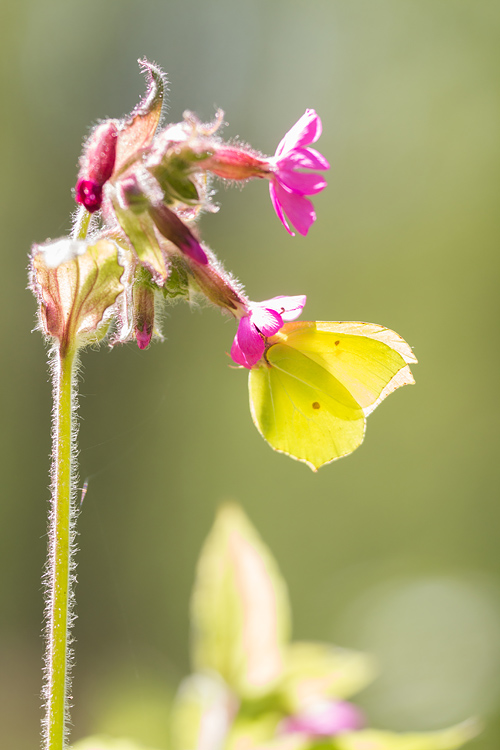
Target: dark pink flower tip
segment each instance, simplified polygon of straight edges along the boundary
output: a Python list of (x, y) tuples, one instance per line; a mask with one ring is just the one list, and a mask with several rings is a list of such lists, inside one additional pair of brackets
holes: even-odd
[(306, 301), (305, 294), (296, 296), (279, 296), (263, 302), (250, 304), (248, 314), (241, 318), (231, 349), (231, 358), (238, 364), (250, 369), (262, 358), (265, 350), (265, 339), (277, 333), (283, 326), (285, 321), (294, 320), (301, 313)]
[(281, 730), (287, 734), (299, 733), (308, 735), (312, 737), (321, 737), (334, 736), (344, 732), (361, 729), (365, 724), (364, 716), (360, 710), (353, 704), (343, 701), (326, 701), (305, 712), (288, 717), (281, 723)]
[(79, 179), (75, 187), (76, 197), (75, 195), (76, 202), (82, 205), (91, 213), (92, 213), (100, 209), (102, 202), (102, 186), (91, 180), (87, 180)]
[(271, 161), (272, 171), (270, 186), (270, 194), (274, 209), (289, 234), (294, 235), (286, 219), (285, 215), (300, 234), (306, 235), (316, 216), (312, 202), (303, 196), (316, 194), (325, 188), (327, 183), (323, 176), (315, 172), (298, 171), (303, 169), (322, 170), (329, 169), (329, 163), (319, 152), (308, 146), (320, 137), (322, 130), (321, 120), (314, 110), (309, 109), (287, 133), (280, 143), (274, 157)]
[(141, 351), (148, 347), (151, 341), (152, 337), (152, 331), (145, 323), (142, 329), (136, 328), (135, 331), (135, 335), (138, 346)]

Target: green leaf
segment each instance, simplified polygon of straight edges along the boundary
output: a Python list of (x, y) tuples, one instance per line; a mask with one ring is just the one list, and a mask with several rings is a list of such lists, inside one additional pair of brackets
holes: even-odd
[(388, 732), (368, 729), (357, 732), (347, 733), (337, 737), (334, 743), (335, 750), (454, 750), (461, 747), (479, 733), (480, 729), (478, 722), (471, 720), (437, 732), (399, 734)]
[(375, 669), (372, 657), (362, 653), (319, 643), (297, 642), (290, 645), (285, 656), (285, 667), (281, 690), (291, 713), (299, 712), (301, 708), (314, 702), (332, 698), (344, 699), (364, 688), (375, 677)]
[(148, 748), (133, 741), (125, 738), (121, 739), (102, 736), (92, 736), (79, 741), (71, 746), (70, 750), (153, 750), (152, 748)]
[(306, 463), (315, 471), (321, 466), (354, 451), (363, 442), (366, 417), (390, 392), (403, 385), (414, 382), (408, 364), (416, 361), (409, 346), (395, 333), (381, 326), (364, 323), (297, 322), (285, 324), (279, 334), (271, 338), (261, 365), (252, 369), (249, 376), (250, 403), (253, 420), (257, 428), (274, 449)]
[(228, 505), (220, 510), (200, 557), (192, 600), (193, 660), (198, 670), (215, 670), (240, 697), (263, 695), (273, 690), (282, 674), (284, 650), (289, 637), (290, 623), (289, 605), (286, 587), (272, 556), (242, 511), (236, 505)]

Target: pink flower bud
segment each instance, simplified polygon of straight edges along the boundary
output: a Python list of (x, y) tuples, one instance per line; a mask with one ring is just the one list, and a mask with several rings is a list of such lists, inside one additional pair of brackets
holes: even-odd
[(201, 265), (208, 265), (208, 258), (201, 245), (189, 228), (177, 215), (164, 204), (158, 204), (149, 206), (149, 213), (158, 230), (164, 237), (175, 245), (181, 251)]
[(244, 180), (257, 177), (263, 178), (269, 175), (271, 169), (268, 161), (242, 148), (230, 146), (222, 146), (216, 148), (214, 154), (206, 160), (201, 163), (202, 167), (212, 172), (223, 179), (234, 180)]
[(81, 160), (80, 172), (76, 187), (76, 201), (84, 206), (91, 213), (99, 209), (102, 203), (102, 187), (112, 176), (115, 164), (118, 129), (117, 123), (111, 119), (97, 126), (88, 142)]

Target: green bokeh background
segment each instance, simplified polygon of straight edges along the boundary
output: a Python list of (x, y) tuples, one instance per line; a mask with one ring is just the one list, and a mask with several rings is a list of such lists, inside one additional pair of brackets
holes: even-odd
[(355, 454), (313, 475), (305, 466), (273, 453), (256, 432), (249, 415), (245, 373), (227, 367), (234, 324), (214, 309), (174, 306), (163, 323), (166, 341), (142, 353), (133, 346), (84, 353), (81, 375), (81, 478), (90, 482), (79, 523), (77, 648), (73, 701), (74, 739), (96, 731), (127, 735), (165, 749), (168, 701), (178, 680), (188, 669), (188, 601), (198, 552), (221, 500), (239, 500), (273, 551), (290, 586), (296, 638), (315, 638), (372, 651), (379, 658), (381, 677), (359, 698), (373, 725), (400, 730), (437, 728), (479, 713), (488, 727), (474, 747), (487, 750), (500, 744), (500, 576), (498, 472), (499, 367), (498, 287), (500, 128), (500, 4), (483, 0), (212, 0), (105, 0), (7, 0), (0, 8), (2, 300), (1, 554), (0, 747), (28, 750), (38, 746), (42, 597), (39, 577), (45, 560), (50, 397), (45, 345), (34, 328), (35, 304), (26, 287), (27, 253), (32, 242), (67, 233), (80, 145), (92, 122), (130, 111), (144, 90), (135, 60), (145, 55), (169, 71), (169, 119), (177, 121), (187, 107), (209, 120), (216, 105), (225, 108), (228, 137), (239, 136), (267, 154), (308, 106), (321, 113), (324, 131), (319, 148), (332, 163), (328, 189), (315, 198), (318, 220), (307, 237), (290, 239), (274, 216), (264, 184), (218, 192), (221, 213), (201, 219), (202, 234), (254, 299), (307, 293), (306, 319), (365, 320), (393, 327), (415, 347), (417, 386), (397, 392), (369, 419), (367, 441)]

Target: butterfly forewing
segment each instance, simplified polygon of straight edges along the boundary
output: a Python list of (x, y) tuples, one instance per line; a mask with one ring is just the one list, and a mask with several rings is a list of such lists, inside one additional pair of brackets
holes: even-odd
[[(366, 410), (374, 405), (397, 374), (405, 368), (408, 374), (407, 361), (415, 361), (414, 357), (403, 356), (406, 350), (411, 354), (410, 348), (397, 334), (380, 326), (358, 323), (320, 323), (300, 322), (286, 325), (283, 330), (287, 345), (298, 350), (324, 368), (342, 383), (355, 400)], [(394, 387), (413, 382), (411, 373), (403, 379), (399, 378)], [(398, 346), (398, 351), (386, 340)]]

